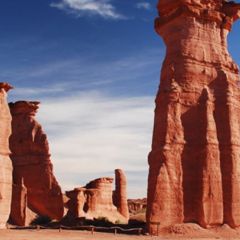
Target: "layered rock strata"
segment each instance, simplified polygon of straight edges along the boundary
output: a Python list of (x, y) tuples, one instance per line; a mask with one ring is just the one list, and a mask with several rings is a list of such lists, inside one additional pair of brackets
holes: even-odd
[(12, 116), (12, 134), (10, 138), (10, 148), (12, 152), (11, 157), (13, 164), (13, 181), (15, 185), (20, 186), (23, 178), (27, 192), (27, 205), (31, 210), (39, 215), (46, 216), (52, 219), (60, 220), (63, 215), (63, 202), (61, 189), (53, 174), (53, 167), (50, 158), (49, 147), (46, 135), (43, 131), (41, 126), (35, 119), (35, 115), (39, 106), (39, 102), (34, 102), (21, 101), (9, 104)]
[(9, 157), (10, 153), (9, 144), (9, 137), (11, 133), (11, 116), (8, 105), (7, 100), (7, 92), (12, 88), (9, 84), (0, 82), (0, 87), (0, 228), (4, 228), (9, 217), (11, 205), (12, 185), (12, 163)]
[[(127, 201), (126, 194), (126, 183), (123, 183), (126, 179), (123, 172), (121, 170), (117, 170), (116, 173), (117, 177), (116, 181), (119, 189), (117, 195), (113, 193), (112, 186), (114, 179), (109, 177), (101, 178), (96, 179), (88, 183), (85, 187), (75, 188), (74, 190), (66, 192), (66, 196), (70, 199), (66, 204), (68, 209), (67, 219), (72, 220), (81, 218), (92, 219), (106, 218), (111, 222), (116, 223), (114, 222), (127, 223), (130, 216), (125, 212), (126, 210)], [(118, 204), (115, 206), (113, 202), (113, 196), (114, 194), (114, 198)], [(122, 183), (125, 184), (123, 187), (118, 185)], [(124, 181), (119, 181), (119, 177), (124, 180)], [(117, 196), (120, 199), (116, 199)]]
[(185, 222), (195, 222), (205, 227), (226, 223), (233, 227), (240, 226), (240, 170), (238, 162), (240, 161), (240, 110), (239, 71), (229, 54), (227, 48), (227, 37), (232, 25), (240, 16), (240, 5), (222, 0), (159, 0), (158, 6), (159, 16), (155, 22), (155, 28), (158, 34), (161, 35), (167, 47), (165, 59), (162, 66), (160, 87), (156, 99), (155, 120), (153, 134), (152, 150), (149, 155), (149, 169), (147, 215), (148, 228), (151, 233), (156, 233), (158, 224), (162, 226)]

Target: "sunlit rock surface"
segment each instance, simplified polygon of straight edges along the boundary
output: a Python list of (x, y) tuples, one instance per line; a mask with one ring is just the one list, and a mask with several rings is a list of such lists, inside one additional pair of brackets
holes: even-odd
[(9, 137), (11, 133), (11, 116), (8, 105), (7, 100), (7, 92), (12, 88), (9, 84), (1, 82), (0, 85), (0, 228), (5, 228), (7, 221), (9, 217), (11, 205), (12, 185), (12, 163), (9, 157), (10, 152), (9, 145)]
[[(116, 183), (117, 189), (113, 192), (112, 186), (114, 179), (109, 177), (99, 178), (92, 181), (88, 183), (85, 187), (75, 188), (74, 190), (66, 192), (66, 196), (70, 199), (66, 204), (68, 209), (67, 218), (70, 221), (78, 218), (95, 219), (99, 219), (104, 218), (111, 222), (116, 223), (127, 223), (129, 218), (129, 213), (128, 213), (126, 186), (127, 185), (126, 178), (122, 170), (115, 170), (116, 178)], [(115, 201), (116, 205), (113, 205)]]
[(168, 226), (176, 223), (191, 222), (197, 223), (204, 227), (219, 225), (226, 223), (233, 227), (240, 226), (240, 110), (239, 71), (237, 66), (233, 61), (227, 50), (227, 36), (234, 21), (239, 18), (239, 4), (220, 0), (159, 0), (158, 6), (159, 16), (155, 22), (155, 30), (164, 40), (167, 47), (165, 59), (162, 66), (160, 87), (156, 99), (156, 105), (152, 147), (149, 157), (148, 200), (147, 214), (148, 230), (152, 233), (156, 233), (158, 223), (162, 226)]

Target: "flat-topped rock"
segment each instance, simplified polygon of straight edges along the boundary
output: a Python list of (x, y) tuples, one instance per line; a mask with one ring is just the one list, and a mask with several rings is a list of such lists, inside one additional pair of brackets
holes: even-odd
[[(66, 204), (68, 209), (67, 218), (70, 222), (76, 219), (82, 218), (91, 219), (105, 218), (114, 223), (116, 222), (127, 223), (129, 218), (128, 212), (126, 213), (127, 208), (126, 181), (124, 186), (122, 187), (118, 185), (124, 182), (119, 180), (119, 176), (117, 174), (116, 179), (116, 183), (119, 189), (113, 193), (112, 185), (114, 180), (113, 178), (107, 177), (99, 178), (89, 182), (86, 186), (77, 188), (71, 191), (67, 191), (66, 196), (70, 199)], [(116, 201), (116, 197), (120, 198)], [(120, 170), (117, 171), (119, 174)], [(124, 173), (121, 171), (122, 175)], [(115, 200), (113, 203), (113, 198)], [(117, 205), (113, 204), (117, 203)]]

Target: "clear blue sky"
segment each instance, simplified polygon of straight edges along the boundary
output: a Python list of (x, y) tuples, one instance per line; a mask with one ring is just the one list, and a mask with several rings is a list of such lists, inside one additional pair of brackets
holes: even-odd
[[(28, 0), (2, 0), (0, 11), (0, 30), (1, 34), (0, 43), (0, 80), (10, 82), (15, 88), (9, 95), (9, 100), (40, 100), (42, 103), (38, 118), (49, 137), (52, 159), (57, 178), (64, 189), (68, 189), (85, 184), (88, 180), (107, 175), (112, 175), (114, 168), (122, 168), (126, 170), (129, 181), (129, 197), (142, 197), (146, 195), (147, 157), (150, 148), (154, 106), (154, 99), (159, 82), (160, 67), (165, 53), (165, 48), (161, 39), (154, 33), (153, 22), (157, 13), (155, 7), (157, 0), (42, 0), (38, 1)], [(240, 26), (237, 22), (229, 39), (230, 50), (236, 62), (240, 64), (239, 35)]]

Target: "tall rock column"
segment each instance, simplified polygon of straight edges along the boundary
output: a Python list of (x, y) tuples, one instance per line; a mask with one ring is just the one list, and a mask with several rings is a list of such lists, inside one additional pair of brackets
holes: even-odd
[(63, 201), (61, 189), (53, 173), (53, 167), (50, 158), (49, 147), (46, 134), (44, 133), (40, 124), (34, 118), (38, 108), (39, 102), (34, 102), (21, 101), (9, 104), (13, 120), (12, 121), (12, 134), (10, 138), (10, 148), (12, 152), (11, 157), (13, 164), (13, 183), (20, 186), (22, 181), (27, 189), (27, 206), (34, 212), (40, 215), (47, 216), (52, 219), (60, 220), (63, 215)]
[(9, 217), (10, 213), (11, 206), (12, 184), (12, 163), (9, 157), (10, 153), (9, 144), (9, 137), (11, 133), (11, 116), (8, 105), (7, 100), (7, 92), (12, 88), (9, 84), (5, 83), (0, 83), (0, 228), (4, 228)]
[(115, 172), (115, 190), (113, 196), (114, 204), (117, 208), (119, 213), (123, 215), (128, 221), (129, 217), (129, 212), (127, 200), (127, 180), (123, 170), (119, 169), (116, 169)]
[(147, 219), (148, 228), (151, 233), (156, 233), (158, 224), (162, 226), (185, 222), (196, 222), (205, 227), (226, 223), (233, 227), (240, 226), (240, 173), (239, 167), (240, 155), (240, 108), (238, 103), (240, 99), (239, 84), (239, 71), (237, 66), (233, 61), (227, 50), (227, 37), (232, 25), (240, 16), (240, 4), (223, 0), (159, 0), (158, 7), (159, 16), (155, 22), (156, 32), (161, 35), (167, 47), (165, 59), (162, 66), (160, 86), (157, 94), (152, 146), (149, 156), (149, 169)]

